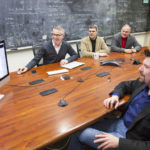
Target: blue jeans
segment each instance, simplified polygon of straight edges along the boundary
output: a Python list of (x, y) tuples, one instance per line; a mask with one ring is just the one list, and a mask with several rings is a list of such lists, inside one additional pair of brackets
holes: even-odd
[[(80, 131), (72, 135), (69, 147), (68, 146), (68, 150), (84, 150), (85, 148), (85, 144), (90, 146), (96, 149), (99, 144), (95, 144), (93, 141), (96, 139), (95, 136), (95, 135), (103, 133), (101, 132), (103, 131), (109, 133), (115, 136), (121, 138), (119, 137), (125, 138), (126, 133), (127, 129), (122, 119), (112, 119), (108, 118), (110, 119), (103, 119), (87, 128), (82, 131)], [(119, 150), (117, 149), (111, 149), (114, 150)], [(109, 150), (111, 150), (110, 148)]]

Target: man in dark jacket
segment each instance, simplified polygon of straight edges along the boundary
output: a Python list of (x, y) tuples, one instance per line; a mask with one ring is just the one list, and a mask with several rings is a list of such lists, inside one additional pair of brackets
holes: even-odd
[(126, 94), (130, 94), (131, 96), (128, 101), (121, 110), (123, 114), (121, 118), (117, 119), (105, 119), (100, 121), (95, 124), (90, 128), (87, 128), (81, 132), (75, 135), (73, 135), (70, 143), (69, 150), (83, 150), (85, 144), (89, 145), (94, 148), (102, 149), (103, 150), (108, 149), (117, 150), (115, 149), (124, 150), (150, 150), (150, 50), (146, 50), (145, 53), (146, 57), (143, 62), (143, 63), (139, 68), (140, 76), (137, 80), (127, 81), (122, 82), (110, 93), (111, 97), (103, 101), (106, 108), (113, 108), (117, 109), (119, 105), (119, 99), (123, 98)]
[[(25, 72), (34, 67), (39, 62), (42, 57), (43, 59), (43, 64), (49, 64), (57, 62), (60, 62), (61, 65), (63, 65), (75, 60), (79, 57), (78, 56), (77, 54), (70, 45), (70, 44), (63, 40), (65, 33), (64, 29), (60, 26), (57, 26), (53, 28), (52, 34), (52, 38), (51, 40), (46, 42), (39, 50), (35, 56), (25, 67), (21, 68), (18, 69), (18, 72), (21, 73)], [(69, 54), (70, 56), (69, 58), (65, 59), (66, 54)]]

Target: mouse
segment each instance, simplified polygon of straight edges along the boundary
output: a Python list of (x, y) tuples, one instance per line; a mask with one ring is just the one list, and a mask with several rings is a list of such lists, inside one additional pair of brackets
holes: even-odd
[(65, 80), (69, 80), (70, 78), (70, 76), (68, 75), (62, 75), (62, 78)]
[(63, 99), (62, 99), (58, 102), (58, 106), (63, 107), (68, 105), (68, 102)]
[(84, 80), (80, 77), (78, 77), (77, 80), (79, 82), (84, 82)]
[(23, 73), (21, 71), (17, 71), (17, 75), (18, 73), (19, 75)]
[(112, 66), (116, 66), (120, 67), (120, 63), (114, 60), (107, 60), (105, 61), (101, 61), (101, 65), (107, 65)]

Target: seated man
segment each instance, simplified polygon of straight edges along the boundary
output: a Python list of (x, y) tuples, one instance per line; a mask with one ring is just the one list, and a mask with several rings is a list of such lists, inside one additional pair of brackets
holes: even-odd
[(126, 104), (122, 106), (123, 107), (119, 109), (122, 111), (122, 118), (109, 118), (101, 120), (90, 127), (84, 130), (79, 133), (73, 135), (69, 146), (69, 150), (84, 150), (84, 144), (90, 145), (92, 147), (96, 149), (100, 149), (107, 150), (105, 149), (117, 150), (115, 149), (124, 150), (150, 150), (150, 50), (146, 50), (145, 53), (146, 57), (143, 62), (143, 64), (139, 67), (140, 77), (135, 80), (121, 82), (110, 94), (113, 96), (103, 101), (106, 108), (113, 108), (117, 109), (119, 105), (119, 99), (123, 98), (127, 94), (131, 94), (131, 96)]
[(131, 29), (131, 27), (127, 24), (123, 26), (121, 30), (121, 33), (117, 33), (116, 36), (115, 34), (112, 40), (111, 47), (111, 51), (120, 52), (131, 53), (140, 51), (141, 47), (141, 46), (137, 41), (134, 36), (130, 35)]
[[(42, 57), (43, 59), (43, 63), (45, 64), (49, 64), (57, 62), (60, 62), (61, 65), (63, 65), (75, 60), (79, 57), (78, 56), (77, 54), (69, 44), (63, 40), (65, 33), (64, 29), (60, 26), (57, 26), (53, 28), (52, 34), (52, 38), (51, 40), (46, 42), (39, 50), (36, 55), (25, 67), (17, 69), (21, 73), (25, 72), (30, 69), (34, 67), (39, 62)], [(65, 59), (65, 57), (67, 53), (72, 57), (68, 57), (70, 58)]]
[(109, 52), (108, 48), (105, 43), (103, 39), (104, 38), (102, 38), (98, 36), (97, 37), (98, 31), (98, 27), (95, 25), (90, 25), (89, 28), (89, 36), (84, 38), (84, 39), (81, 40), (81, 52), (83, 57), (86, 57), (93, 56), (94, 53), (99, 53), (99, 56), (107, 56), (108, 51)]

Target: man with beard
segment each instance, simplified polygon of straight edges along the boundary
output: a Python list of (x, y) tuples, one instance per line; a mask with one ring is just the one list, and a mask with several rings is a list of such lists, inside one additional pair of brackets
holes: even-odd
[(96, 149), (109, 150), (146, 150), (150, 150), (150, 50), (145, 50), (146, 57), (143, 62), (143, 63), (139, 68), (140, 76), (138, 79), (134, 80), (121, 82), (118, 86), (116, 86), (114, 90), (110, 93), (111, 97), (103, 101), (106, 108), (111, 108), (117, 109), (119, 105), (119, 99), (123, 98), (126, 94), (130, 94), (131, 96), (126, 104), (120, 108), (122, 113), (122, 117), (113, 119), (114, 118), (109, 118), (101, 120), (90, 127), (85, 129), (82, 131), (73, 135), (69, 146), (69, 150), (84, 150), (85, 143), (86, 144)]
[[(74, 50), (70, 45), (70, 44), (63, 40), (65, 36), (65, 32), (63, 28), (61, 26), (57, 26), (53, 28), (52, 35), (52, 39), (43, 44), (43, 45), (39, 50), (35, 56), (25, 67), (17, 69), (19, 73), (23, 73), (34, 67), (36, 65), (37, 65), (41, 58), (43, 58), (43, 63), (44, 65), (49, 64), (55, 63), (56, 62), (60, 62), (60, 65), (63, 65), (75, 60), (79, 57), (78, 56), (76, 52)], [(69, 54), (70, 56), (69, 58), (65, 59), (66, 54)]]

